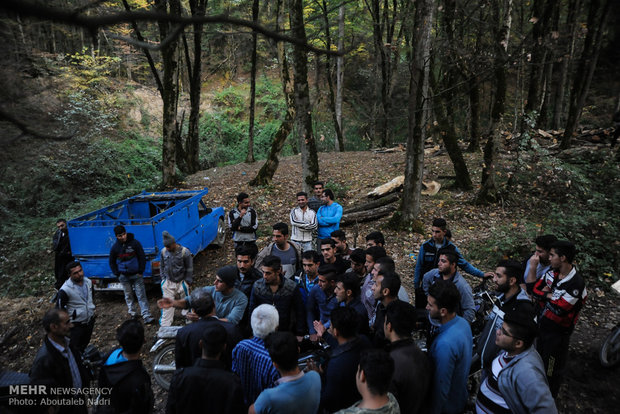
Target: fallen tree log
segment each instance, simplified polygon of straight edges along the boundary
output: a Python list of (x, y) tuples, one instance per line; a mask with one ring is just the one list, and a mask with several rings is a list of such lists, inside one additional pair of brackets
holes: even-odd
[(349, 225), (358, 222), (372, 221), (390, 214), (391, 212), (395, 211), (397, 207), (393, 204), (387, 205), (368, 210), (355, 212), (343, 215), (340, 224), (343, 226)]
[(389, 204), (399, 200), (400, 198), (400, 193), (393, 193), (375, 200), (371, 201), (367, 203), (355, 205), (351, 207), (344, 209), (343, 214), (345, 215), (356, 212), (369, 210)]
[(374, 198), (378, 198), (400, 190), (403, 186), (404, 182), (404, 175), (396, 177), (389, 182), (375, 188), (366, 195), (369, 197)]

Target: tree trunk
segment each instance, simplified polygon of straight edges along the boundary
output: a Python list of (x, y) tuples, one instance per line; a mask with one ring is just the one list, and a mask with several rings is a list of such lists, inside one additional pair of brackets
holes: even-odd
[(567, 150), (570, 146), (572, 137), (577, 127), (594, 72), (601, 47), (611, 0), (602, 0), (603, 4), (601, 6), (601, 0), (591, 0), (587, 25), (588, 29), (580, 62), (575, 77), (571, 94), (569, 111), (567, 123), (560, 147)]
[(471, 120), (470, 123), (470, 140), (468, 150), (468, 152), (475, 152), (479, 151), (480, 141), (480, 89), (478, 77), (474, 75), (472, 85), (471, 83), (469, 91), (470, 111)]
[[(311, 109), (309, 93), (309, 88), (307, 76), (307, 51), (301, 46), (295, 44), (293, 47), (293, 54), (294, 90), (296, 114), (295, 119), (295, 124), (302, 157), (302, 184), (305, 191), (310, 193), (313, 183), (318, 179), (319, 171), (318, 158), (315, 139), (313, 135)], [(303, 0), (289, 0), (291, 27), (291, 34), (303, 43), (307, 42), (303, 17)]]
[[(257, 58), (257, 32), (253, 30), (252, 35), (251, 73), (250, 94), (249, 123), (248, 140), (248, 151), (245, 162), (252, 163), (255, 161), (254, 154), (254, 133), (255, 111), (256, 80)], [(253, 0), (252, 13), (253, 23), (258, 24), (259, 4), (259, 0)]]
[(413, 60), (410, 64), (411, 75), (410, 79), (409, 102), (408, 110), (409, 114), (404, 186), (400, 215), (395, 214), (392, 222), (392, 226), (421, 230), (421, 222), (416, 220), (419, 213), (424, 163), (424, 156), (425, 126), (426, 122), (425, 115), (427, 111), (431, 44), (431, 31), (435, 6), (435, 0), (418, 0), (416, 4), (412, 42), (413, 51), (412, 56)]
[[(326, 76), (328, 84), (329, 94), (329, 100), (330, 112), (331, 112), (337, 139), (336, 140), (336, 149), (343, 153), (344, 149), (344, 144), (341, 130), (336, 113), (336, 108), (335, 95), (332, 77), (331, 64), (331, 58), (328, 54), (325, 58), (325, 64)], [(322, 1), (322, 14), (325, 27), (326, 45), (326, 49), (331, 49), (331, 39), (327, 4), (325, 0)], [(318, 61), (319, 56), (316, 56)]]
[(581, 7), (581, 0), (571, 0), (568, 5), (568, 12), (566, 22), (567, 31), (569, 39), (563, 56), (561, 62), (558, 84), (556, 89), (552, 127), (555, 130), (559, 129), (562, 122), (562, 118), (564, 114), (566, 92), (565, 92), (570, 70), (570, 65), (573, 59), (574, 53), (575, 43), (577, 32), (577, 20)]
[[(199, 127), (200, 113), (202, 66), (202, 41), (203, 23), (194, 23), (193, 43), (194, 55), (193, 62), (187, 58), (187, 63), (189, 75), (190, 95), (190, 114), (185, 149), (185, 172), (189, 174), (195, 173), (200, 169), (199, 156)], [(192, 16), (204, 16), (206, 11), (206, 6), (207, 0), (189, 0)]]
[[(162, 78), (163, 96), (162, 137), (163, 144), (162, 151), (162, 183), (165, 187), (174, 185), (176, 172), (175, 148), (177, 137), (177, 112), (178, 96), (179, 92), (177, 79), (178, 75), (178, 61), (177, 50), (178, 40), (173, 40), (164, 47), (161, 52), (162, 56), (163, 75)], [(157, 11), (163, 13), (169, 13), (175, 15), (181, 15), (181, 9), (180, 0), (155, 0), (154, 4)], [(158, 22), (161, 40), (165, 39), (171, 30), (170, 22)], [(168, 12), (167, 3), (171, 6)]]
[[(280, 63), (283, 91), (287, 106), (287, 111), (284, 119), (275, 135), (266, 161), (261, 168), (254, 179), (249, 182), (250, 186), (257, 186), (268, 185), (271, 181), (279, 163), (278, 156), (282, 149), (292, 129), (295, 118), (295, 101), (293, 84), (290, 78), (288, 61), (285, 52), (283, 42), (277, 42), (277, 51), (278, 59)], [(280, 31), (282, 17), (281, 8), (283, 0), (277, 0), (276, 7), (276, 31)]]
[(484, 164), (481, 181), (481, 187), (476, 199), (476, 203), (481, 204), (498, 201), (498, 190), (495, 179), (495, 164), (503, 123), (503, 117), (505, 109), (506, 83), (506, 71), (505, 64), (507, 60), (508, 41), (510, 37), (512, 0), (504, 0), (503, 16), (501, 18), (500, 3), (491, 1), (494, 9), (494, 14), (497, 26), (495, 44), (494, 68), (496, 84), (495, 98), (491, 114), (491, 127), (487, 142), (484, 148), (483, 156)]
[[(437, 117), (442, 134), (442, 139), (453, 165), (455, 173), (455, 187), (465, 190), (470, 190), (473, 188), (469, 172), (461, 150), (458, 144), (458, 139), (454, 124), (449, 121), (448, 117), (448, 113), (444, 98), (440, 93), (435, 96), (436, 101), (434, 106), (434, 111)], [(433, 74), (429, 75), (432, 90), (436, 90), (436, 81)]]
[[(344, 57), (341, 55), (337, 57), (336, 86), (335, 111), (336, 115), (336, 121), (340, 131), (342, 142), (338, 142), (338, 146), (344, 150), (344, 137), (342, 115), (343, 89), (344, 67)], [(338, 51), (344, 54), (344, 30), (345, 10), (344, 5), (339, 6), (338, 29)]]

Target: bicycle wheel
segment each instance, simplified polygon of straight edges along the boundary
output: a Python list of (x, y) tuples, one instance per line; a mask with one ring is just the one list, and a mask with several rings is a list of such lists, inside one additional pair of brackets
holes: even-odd
[(171, 379), (176, 369), (175, 360), (175, 344), (169, 344), (162, 349), (155, 357), (153, 363), (153, 374), (156, 381), (159, 385), (167, 391), (169, 390)]
[(620, 362), (620, 326), (616, 326), (612, 331), (606, 338), (602, 344), (599, 352), (599, 356), (600, 362), (603, 367), (612, 367), (616, 365)]

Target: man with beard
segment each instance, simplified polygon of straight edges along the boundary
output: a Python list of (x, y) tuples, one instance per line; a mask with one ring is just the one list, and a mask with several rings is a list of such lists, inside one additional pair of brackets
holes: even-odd
[(503, 260), (498, 263), (493, 279), (496, 284), (499, 295), (496, 303), (488, 317), (483, 331), (478, 341), (476, 348), (476, 352), (480, 355), (483, 372), (483, 375), (488, 374), (493, 360), (500, 350), (495, 341), (497, 330), (501, 327), (503, 322), (505, 313), (510, 311), (525, 315), (534, 315), (534, 309), (530, 299), (526, 292), (521, 288), (519, 283), (522, 273), (522, 268), (518, 262), (510, 260)]
[(439, 256), (438, 267), (425, 274), (423, 280), (423, 287), (424, 291), (428, 296), (430, 287), (439, 280), (451, 281), (457, 288), (460, 294), (460, 306), (457, 313), (470, 323), (474, 320), (475, 314), (475, 310), (472, 290), (468, 283), (456, 269), (459, 258), (456, 252), (450, 249), (443, 249), (438, 252)]
[(292, 228), (291, 240), (300, 245), (302, 252), (313, 250), (316, 239), (317, 220), (315, 211), (308, 207), (308, 200), (307, 193), (303, 192), (296, 193), (296, 197), (298, 206), (293, 208), (290, 213), (290, 221)]

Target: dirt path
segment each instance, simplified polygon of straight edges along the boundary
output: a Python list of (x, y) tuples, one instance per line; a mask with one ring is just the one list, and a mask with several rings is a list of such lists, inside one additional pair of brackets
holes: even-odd
[[(567, 380), (558, 399), (558, 407), (562, 413), (614, 413), (620, 405), (620, 395), (617, 391), (620, 371), (600, 368), (597, 357), (598, 347), (610, 328), (620, 319), (619, 299), (608, 294), (599, 296), (594, 289), (590, 289), (588, 300), (571, 341)], [(272, 186), (260, 189), (248, 188), (247, 183), (255, 174), (262, 163), (252, 165), (242, 164), (204, 171), (189, 177), (183, 188), (210, 187), (209, 201), (211, 205), (223, 205), (227, 210), (234, 204), (234, 196), (241, 189), (248, 191), (259, 214), (261, 239), (258, 244), (262, 247), (268, 239), (271, 224), (277, 221), (288, 221), (288, 213), (294, 202), (294, 195), (299, 189), (300, 163), (299, 156), (282, 160)], [(43, 338), (43, 330), (40, 325), (41, 316), (50, 307), (51, 290), (47, 297), (4, 298), (0, 318), (0, 368), (27, 372)], [(366, 192), (398, 175), (404, 168), (404, 153), (377, 154), (370, 152), (352, 152), (341, 154), (320, 154), (322, 178), (347, 190), (345, 199), (339, 200), (345, 207), (364, 199)], [(509, 223), (512, 218), (521, 214), (520, 208), (472, 207), (473, 192), (467, 193), (444, 189), (436, 197), (423, 199), (421, 218), (443, 216), (448, 219), (457, 244), (467, 255), (467, 247), (488, 236), (499, 223)], [(351, 245), (363, 246), (363, 237), (372, 230), (381, 229), (386, 236), (388, 251), (396, 261), (397, 269), (410, 292), (414, 264), (409, 255), (417, 251), (425, 236), (386, 230), (387, 218), (378, 221), (345, 228)], [(115, 329), (128, 316), (122, 294), (97, 294), (96, 301), (98, 317), (92, 343), (104, 352), (116, 346)], [(195, 286), (202, 286), (212, 282), (215, 270), (221, 266), (232, 263), (232, 244), (229, 237), (224, 248), (203, 250), (195, 259)], [(426, 177), (432, 179), (452, 173), (446, 155), (427, 159)], [(153, 358), (147, 351), (154, 342), (157, 326), (146, 326), (147, 342), (143, 355), (145, 366), (150, 370)], [(157, 412), (164, 412), (166, 393), (154, 383)], [(149, 293), (152, 313), (157, 314), (156, 300), (161, 294), (154, 288)], [(468, 154), (468, 163), (472, 167), (472, 176), (479, 176), (479, 161)], [(484, 263), (474, 263), (478, 267), (486, 268)]]

